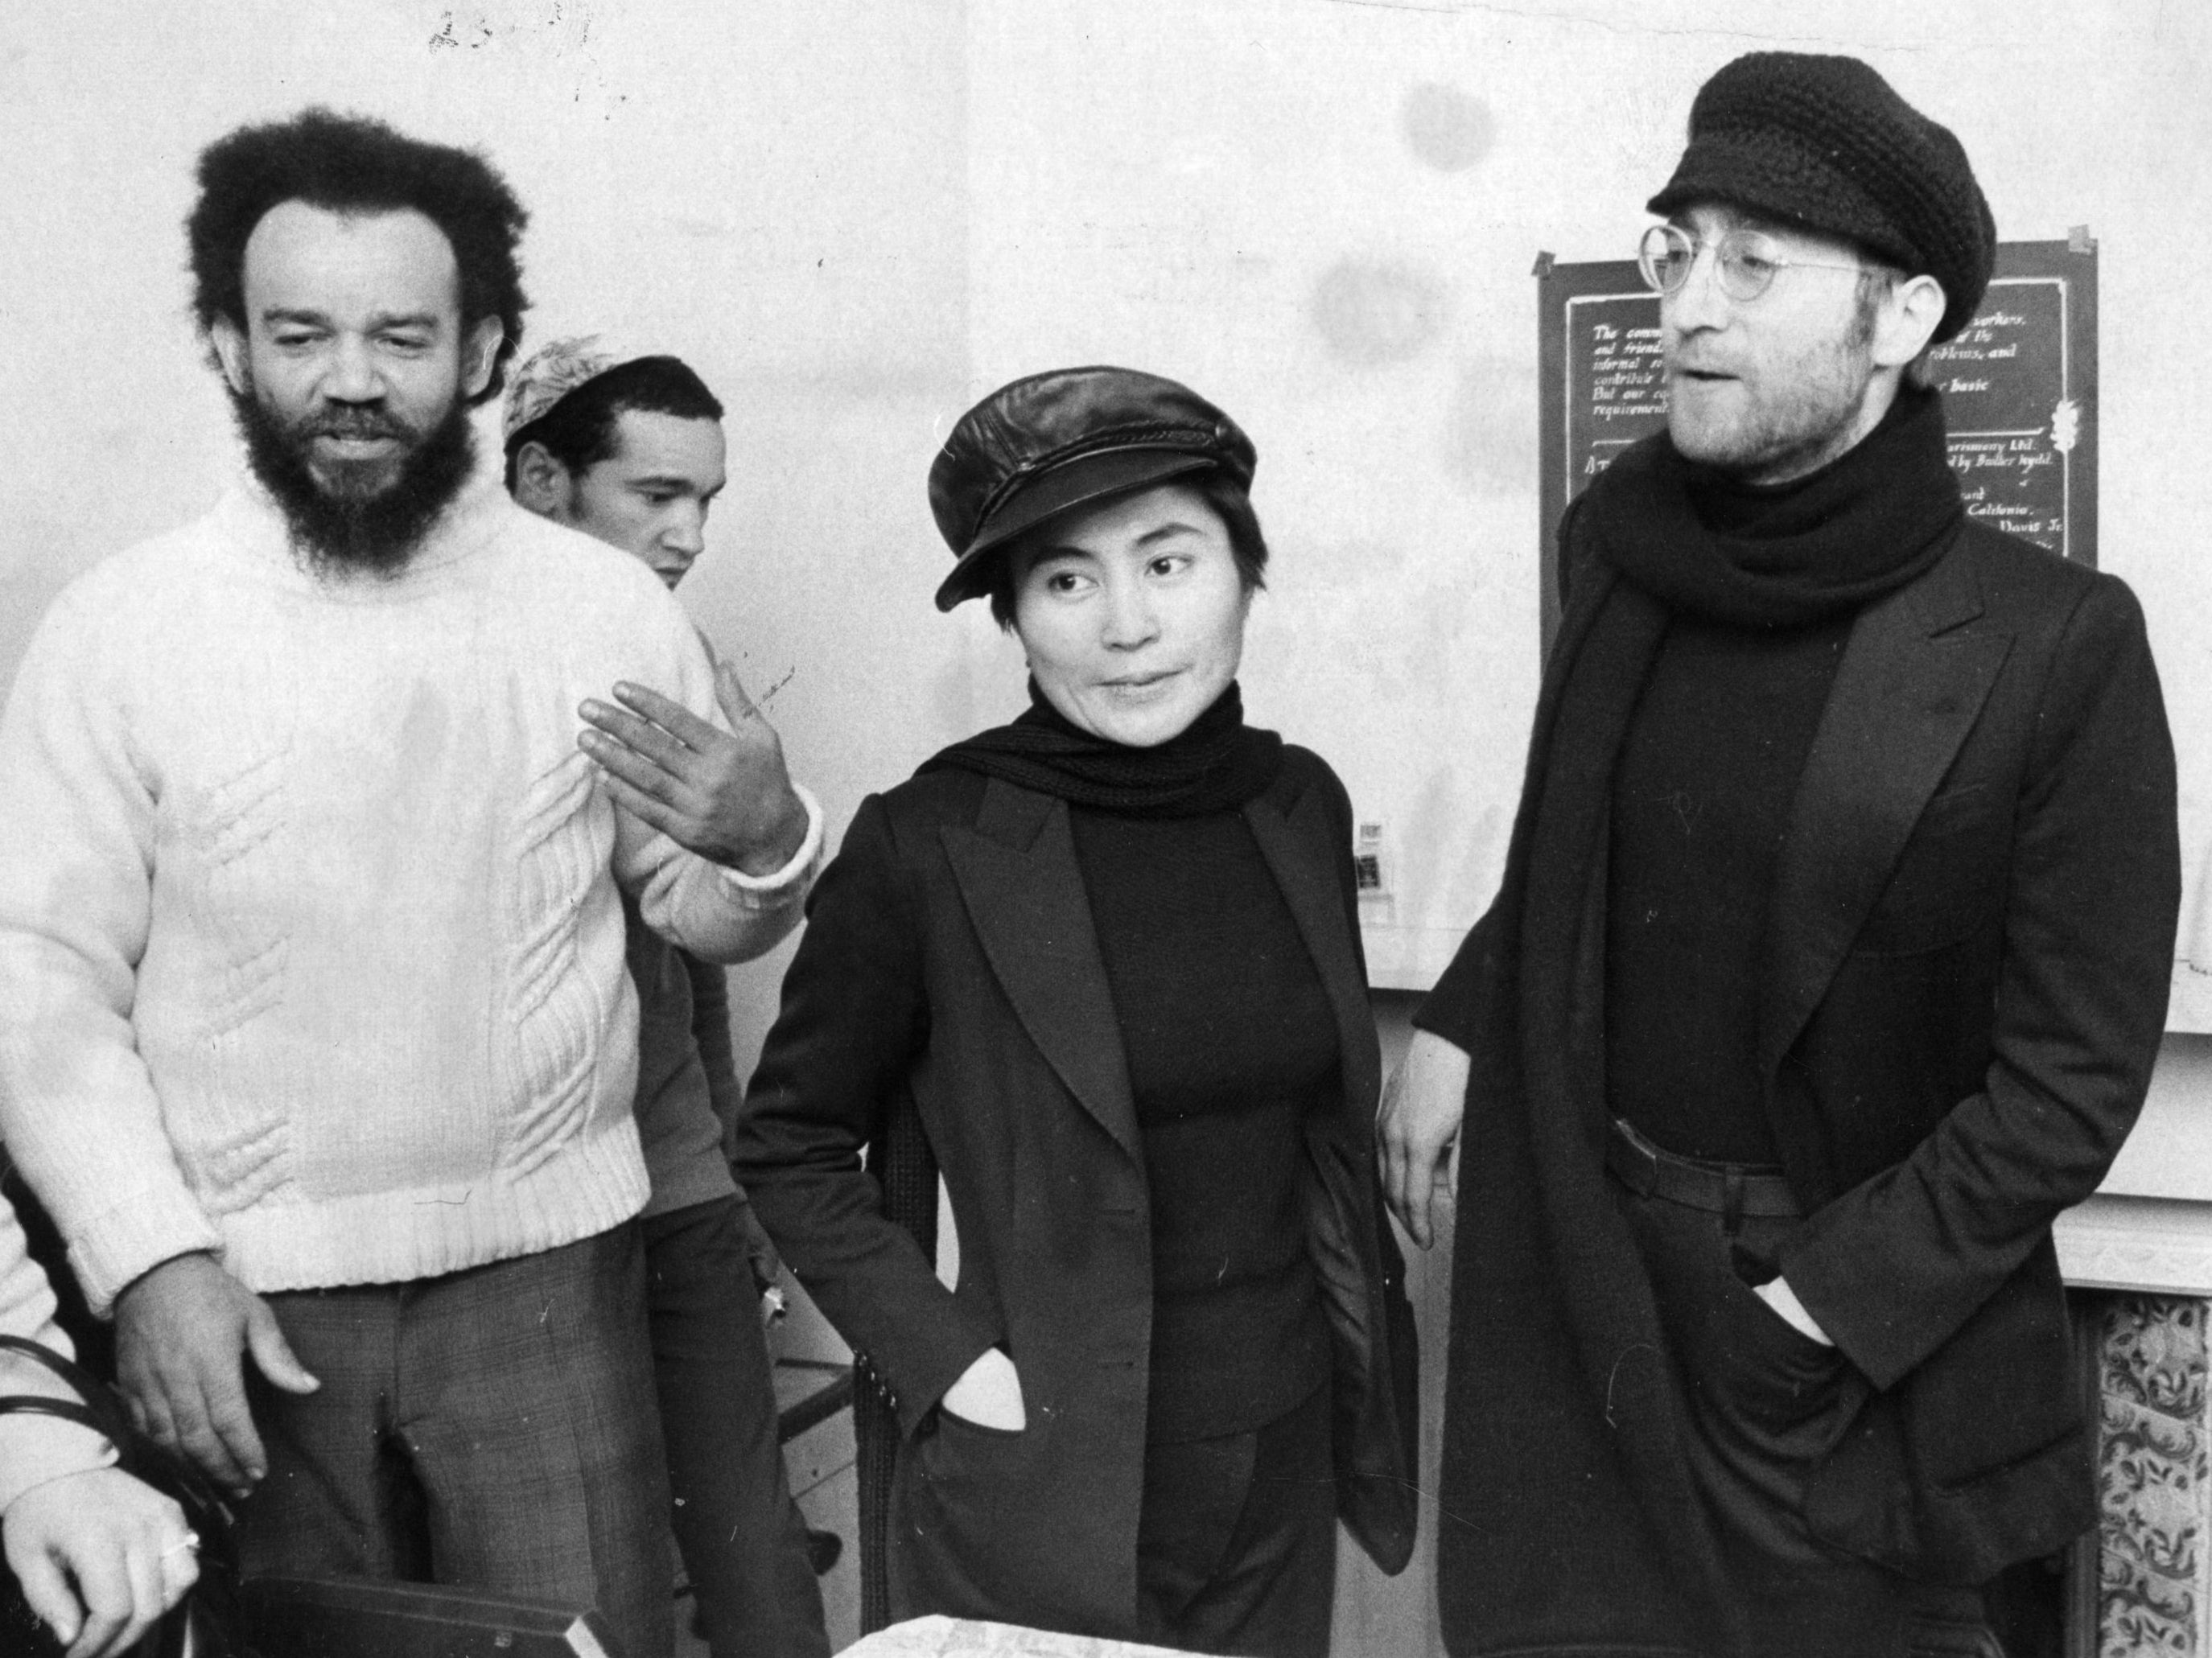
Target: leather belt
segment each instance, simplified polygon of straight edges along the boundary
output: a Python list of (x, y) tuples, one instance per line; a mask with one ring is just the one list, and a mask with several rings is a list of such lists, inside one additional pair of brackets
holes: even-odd
[(1662, 1151), (1626, 1121), (1613, 1119), (1605, 1157), (1608, 1169), (1632, 1191), (1729, 1218), (1741, 1217), (1785, 1219), (1796, 1218), (1802, 1212), (1787, 1179), (1774, 1166), (1733, 1164), (1689, 1158)]

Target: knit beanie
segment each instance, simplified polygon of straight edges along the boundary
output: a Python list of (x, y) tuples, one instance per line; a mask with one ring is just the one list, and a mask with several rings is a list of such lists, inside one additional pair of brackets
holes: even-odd
[(1986, 288), (1995, 255), (1996, 226), (1962, 147), (1951, 131), (1913, 110), (1869, 64), (1845, 57), (1761, 52), (1740, 57), (1717, 72), (1699, 91), (1689, 116), (1689, 144), (1668, 183), (1647, 205), (1662, 216), (1699, 202), (1725, 203), (1854, 242), (1911, 275), (1928, 274), (1942, 285), (1948, 307), (1932, 339), (1939, 343), (1954, 337), (1971, 319)]

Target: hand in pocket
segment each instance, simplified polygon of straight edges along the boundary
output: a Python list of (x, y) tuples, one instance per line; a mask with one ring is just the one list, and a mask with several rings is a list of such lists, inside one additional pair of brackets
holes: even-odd
[(1003, 1351), (993, 1346), (975, 1360), (939, 1400), (942, 1411), (969, 1424), (1008, 1432), (1019, 1432), (1026, 1428), (1026, 1414), (1018, 1372), (1011, 1358)]
[(1706, 1389), (1726, 1415), (1761, 1435), (1787, 1434), (1823, 1416), (1836, 1400), (1847, 1366), (1838, 1349), (1801, 1331), (1752, 1286), (1733, 1278), (1722, 1283), (1723, 1304), (1714, 1309), (1706, 1357), (1718, 1373), (1706, 1377)]

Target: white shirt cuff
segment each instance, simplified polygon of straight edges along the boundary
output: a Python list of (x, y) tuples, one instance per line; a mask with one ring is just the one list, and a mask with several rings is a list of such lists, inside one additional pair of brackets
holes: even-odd
[(778, 894), (795, 885), (804, 885), (820, 859), (824, 840), (824, 822), (819, 803), (809, 789), (795, 782), (791, 786), (805, 811), (808, 823), (801, 843), (786, 865), (767, 876), (750, 876), (730, 865), (718, 865), (723, 877), (734, 886), (749, 894), (764, 896)]
[(115, 1449), (104, 1436), (76, 1423), (51, 1418), (21, 1415), (14, 1418), (0, 1437), (0, 1513), (27, 1491), (61, 1478), (112, 1465), (116, 1460)]

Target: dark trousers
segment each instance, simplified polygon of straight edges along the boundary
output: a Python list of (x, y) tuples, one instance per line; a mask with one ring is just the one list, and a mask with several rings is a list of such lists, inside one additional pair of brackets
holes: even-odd
[(266, 1299), (294, 1351), (322, 1387), (300, 1398), (256, 1382), (252, 1406), (268, 1454), (269, 1474), (239, 1509), (242, 1564), (249, 1574), (346, 1575), (471, 1585), (598, 1607), (627, 1658), (665, 1658), (672, 1648), (672, 1572), (666, 1542), (669, 1506), (644, 1319), (644, 1268), (637, 1228), (633, 1223), (565, 1247), (431, 1278), (398, 1284), (270, 1294)]
[(1193, 1652), (1241, 1655), (1247, 1658), (1326, 1658), (1329, 1649), (1337, 1536), (1330, 1388), (1324, 1384), (1296, 1410), (1255, 1430), (1201, 1440), (1148, 1445), (1137, 1539), (1140, 1639)]
[(714, 1658), (827, 1658), (830, 1649), (819, 1590), (809, 1560), (805, 1527), (789, 1492), (779, 1437), (771, 1372), (738, 1197), (727, 1197), (650, 1218), (643, 1222), (653, 1361), (665, 1446), (676, 1536)]
[(1610, 1176), (1608, 1182), (1649, 1272), (1691, 1412), (1686, 1449), (1692, 1472), (1752, 1636), (1752, 1652), (1815, 1658), (2001, 1658), (1978, 1589), (1921, 1584), (1826, 1546), (1812, 1536), (1801, 1516), (1805, 1477), (1847, 1428), (1866, 1388), (1838, 1352), (1796, 1330), (1753, 1293), (1747, 1278), (1771, 1276), (1754, 1267), (1796, 1223), (1790, 1219), (1724, 1214), (1632, 1191)]

